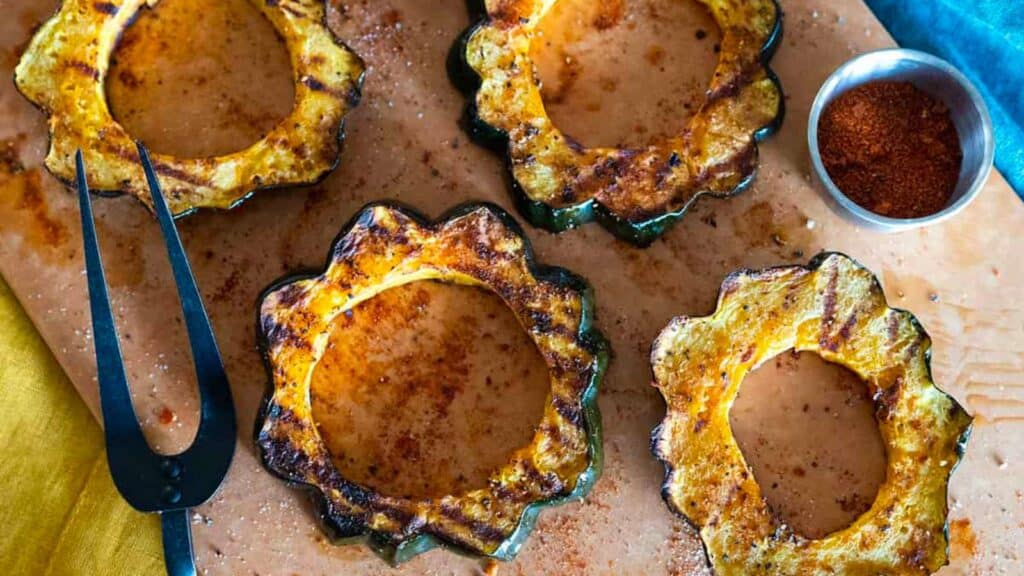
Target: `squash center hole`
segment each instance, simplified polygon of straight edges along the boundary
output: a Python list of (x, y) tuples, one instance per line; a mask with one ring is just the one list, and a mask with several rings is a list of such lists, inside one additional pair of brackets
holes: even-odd
[(198, 158), (228, 154), (244, 149), (265, 135), (291, 112), (294, 100), (291, 66), (287, 48), (272, 25), (250, 0), (161, 0), (154, 8), (144, 7), (124, 32), (114, 52), (106, 80), (107, 99), (112, 115), (127, 131), (154, 151), (183, 158)]
[(543, 102), (552, 122), (565, 134), (587, 147), (638, 147), (683, 133), (691, 117), (700, 107), (717, 62), (720, 32), (709, 11), (699, 2), (672, 0), (559, 0), (547, 13), (539, 25), (531, 45), (531, 54), (541, 81)]
[(462, 493), (485, 486), (491, 473), (509, 461), (512, 453), (530, 442), (544, 409), (549, 388), (548, 369), (536, 346), (501, 299), (485, 289), (424, 281), (389, 289), (359, 305), (335, 322), (325, 354), (314, 371), (311, 386), (313, 418), (337, 468), (344, 477), (391, 497), (422, 499)]
[(806, 538), (820, 538), (848, 526), (870, 508), (885, 477), (886, 456), (867, 386), (855, 373), (840, 365), (828, 362), (812, 352), (798, 353), (791, 351), (777, 356), (749, 374), (742, 383), (739, 395), (730, 412), (730, 424), (746, 461), (752, 470), (766, 500), (777, 517)]

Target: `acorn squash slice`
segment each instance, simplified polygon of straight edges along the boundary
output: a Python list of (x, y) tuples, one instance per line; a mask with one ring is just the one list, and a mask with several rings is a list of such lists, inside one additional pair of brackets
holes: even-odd
[[(313, 183), (326, 176), (337, 164), (342, 144), (344, 116), (359, 102), (364, 66), (360, 58), (336, 39), (327, 27), (324, 0), (251, 1), (270, 21), (289, 49), (297, 95), (291, 113), (265, 136), (244, 150), (222, 156), (184, 159), (154, 153), (152, 160), (172, 212), (178, 216), (203, 207), (230, 209), (258, 189)], [(152, 210), (151, 200), (132, 137), (111, 115), (105, 95), (105, 79), (118, 38), (143, 6), (156, 4), (151, 0), (64, 0), (60, 9), (33, 37), (15, 70), (15, 82), (21, 93), (47, 113), (51, 140), (45, 164), (51, 173), (68, 184), (75, 178), (75, 152), (81, 148), (89, 168), (89, 187), (100, 192), (132, 194)]]
[[(957, 402), (934, 385), (929, 368), (931, 340), (910, 313), (890, 308), (874, 275), (846, 256), (825, 253), (813, 259), (809, 267), (794, 266), (732, 273), (724, 282), (715, 314), (702, 318), (675, 317), (656, 339), (651, 357), (656, 385), (667, 403), (667, 416), (652, 435), (653, 452), (667, 467), (663, 496), (669, 507), (697, 526), (716, 575), (904, 575), (932, 573), (947, 562), (947, 485), (952, 471), (962, 457), (972, 420)], [(858, 374), (869, 387), (888, 460), (886, 477), (870, 509), (848, 527), (816, 540), (806, 539), (775, 519), (731, 432), (728, 413), (746, 373), (788, 349), (813, 352)]]
[[(598, 384), (606, 365), (608, 352), (604, 338), (592, 326), (592, 295), (585, 281), (563, 269), (535, 265), (529, 244), (516, 223), (498, 207), (481, 203), (460, 208), (432, 224), (413, 212), (387, 203), (367, 206), (349, 224), (333, 248), (326, 270), (318, 276), (284, 280), (272, 286), (260, 301), (258, 330), (272, 385), (257, 421), (256, 442), (263, 464), (276, 475), (313, 490), (328, 532), (337, 539), (363, 539), (388, 561), (397, 564), (441, 543), (471, 553), (507, 560), (515, 555), (530, 531), (540, 508), (585, 496), (599, 475), (602, 463), (601, 424), (596, 401)], [(389, 497), (344, 478), (335, 467), (313, 421), (309, 384), (315, 367), (324, 354), (333, 321), (360, 303), (389, 288), (425, 279), (482, 287), (495, 293), (508, 305), (541, 353), (550, 372), (550, 391), (542, 417), (529, 444), (515, 451), (508, 462), (491, 474), (485, 487), (438, 498), (409, 499)]]
[(545, 110), (538, 78), (530, 54), (530, 46), (541, 20), (557, 0), (486, 0), (484, 18), (464, 34), (449, 60), (455, 82), (473, 95), (466, 114), (472, 135), (506, 153), (517, 200), (524, 216), (533, 224), (556, 233), (595, 219), (616, 235), (639, 246), (647, 245), (683, 216), (701, 195), (724, 197), (738, 193), (752, 181), (757, 167), (757, 142), (773, 132), (782, 121), (783, 102), (780, 84), (767, 64), (781, 35), (782, 13), (774, 0), (702, 0), (723, 32), (719, 59), (703, 105), (679, 134), (638, 148), (585, 148), (555, 126)]

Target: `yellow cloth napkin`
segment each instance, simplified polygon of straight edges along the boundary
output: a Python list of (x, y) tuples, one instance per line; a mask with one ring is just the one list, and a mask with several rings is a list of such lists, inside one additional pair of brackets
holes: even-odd
[(159, 521), (155, 515), (144, 515), (132, 509), (121, 498), (113, 484), (107, 466), (101, 430), (5, 283), (0, 279), (0, 564), (3, 574), (12, 576), (81, 575), (156, 575), (164, 573)]

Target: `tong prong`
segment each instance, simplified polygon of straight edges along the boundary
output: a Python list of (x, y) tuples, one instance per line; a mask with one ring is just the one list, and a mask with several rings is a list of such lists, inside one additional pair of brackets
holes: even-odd
[(203, 430), (217, 422), (211, 415), (215, 413), (231, 413), (231, 429), (230, 436), (234, 437), (234, 416), (232, 399), (222, 360), (211, 325), (187, 257), (147, 150), (141, 143), (137, 143), (138, 152), (150, 190), (154, 209), (160, 225), (175, 280), (192, 352), (201, 402), (201, 412), (200, 429), (197, 436), (197, 442), (211, 433), (219, 434), (225, 431)]
[(76, 153), (77, 187), (81, 218), (84, 250), (93, 329), (93, 340), (96, 353), (99, 385), (106, 443), (108, 447), (108, 459), (113, 471), (123, 455), (150, 450), (141, 430), (132, 404), (116, 327), (111, 307), (96, 231), (90, 195), (82, 152)]

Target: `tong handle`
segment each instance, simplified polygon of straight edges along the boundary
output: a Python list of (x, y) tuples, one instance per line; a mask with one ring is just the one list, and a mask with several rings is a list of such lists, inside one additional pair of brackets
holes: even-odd
[(194, 561), (191, 532), (188, 514), (188, 509), (179, 509), (161, 513), (162, 536), (166, 569), (169, 576), (196, 576), (197, 572)]

